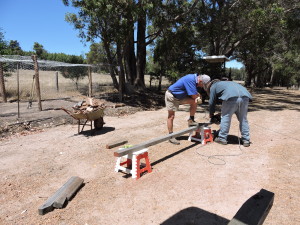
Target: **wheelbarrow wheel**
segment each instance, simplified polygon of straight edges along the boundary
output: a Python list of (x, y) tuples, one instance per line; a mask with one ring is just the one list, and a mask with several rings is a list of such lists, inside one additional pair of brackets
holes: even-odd
[(103, 118), (104, 117), (100, 117), (99, 119), (94, 120), (94, 125), (95, 129), (99, 129), (98, 130), (102, 129), (104, 124), (105, 124)]

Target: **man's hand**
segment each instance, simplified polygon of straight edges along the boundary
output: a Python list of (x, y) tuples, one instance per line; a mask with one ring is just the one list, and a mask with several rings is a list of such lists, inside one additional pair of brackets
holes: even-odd
[(197, 97), (195, 100), (196, 103), (198, 104), (202, 103), (201, 97)]

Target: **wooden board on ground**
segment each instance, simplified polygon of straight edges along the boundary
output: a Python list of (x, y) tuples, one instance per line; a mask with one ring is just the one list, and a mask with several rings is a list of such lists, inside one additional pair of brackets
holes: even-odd
[(38, 211), (40, 215), (43, 215), (51, 211), (55, 208), (62, 208), (65, 203), (66, 200), (70, 200), (82, 185), (84, 180), (81, 178), (74, 176), (69, 179), (62, 187), (55, 192), (55, 194), (50, 197), (43, 205), (39, 207)]
[(111, 143), (106, 145), (106, 148), (109, 149), (122, 145), (128, 143), (128, 141), (126, 140), (119, 140), (115, 141)]

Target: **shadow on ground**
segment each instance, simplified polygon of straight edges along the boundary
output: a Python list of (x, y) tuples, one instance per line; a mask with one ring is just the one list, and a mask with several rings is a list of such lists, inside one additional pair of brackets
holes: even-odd
[(228, 224), (229, 220), (225, 218), (196, 207), (190, 207), (180, 211), (162, 223), (160, 224), (163, 225), (186, 225), (190, 224), (213, 225), (217, 224), (220, 225), (224, 225)]
[[(101, 129), (95, 129), (89, 130), (89, 129), (81, 131), (80, 133), (75, 133), (74, 136), (81, 135), (85, 135), (83, 136), (90, 137), (100, 135), (102, 135), (106, 133), (111, 132), (115, 130), (115, 127), (108, 127), (106, 126)], [(77, 132), (76, 128), (74, 131), (75, 132)]]
[(300, 111), (300, 96), (299, 92), (290, 90), (280, 89), (275, 89), (277, 88), (273, 89), (255, 89), (252, 94), (253, 94), (253, 100), (249, 105), (249, 111), (267, 110), (274, 111), (284, 110), (286, 109)]

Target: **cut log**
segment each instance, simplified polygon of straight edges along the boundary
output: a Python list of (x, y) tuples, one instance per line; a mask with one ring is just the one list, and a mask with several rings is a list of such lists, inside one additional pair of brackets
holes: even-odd
[(106, 148), (109, 149), (122, 145), (128, 143), (128, 141), (126, 140), (120, 140), (116, 141), (113, 141), (115, 142), (106, 145)]
[(40, 215), (43, 215), (51, 211), (55, 208), (62, 208), (65, 203), (66, 200), (70, 200), (81, 186), (83, 185), (83, 179), (75, 176), (69, 179), (64, 185), (55, 192), (55, 194), (50, 197), (43, 205), (39, 207), (38, 211)]
[(238, 211), (231, 221), (227, 224), (230, 225), (262, 225), (270, 210), (273, 204), (274, 198), (274, 193), (268, 191), (262, 188), (259, 192), (247, 200)]

